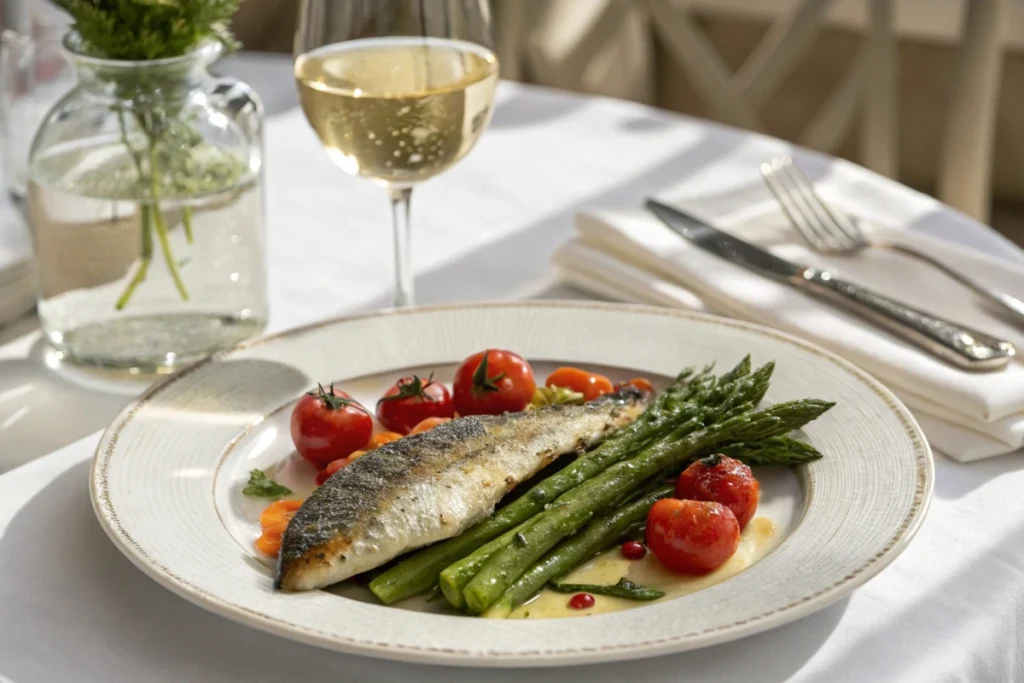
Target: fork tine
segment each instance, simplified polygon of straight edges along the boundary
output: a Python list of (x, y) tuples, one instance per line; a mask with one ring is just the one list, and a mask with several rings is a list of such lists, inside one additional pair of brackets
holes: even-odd
[(862, 247), (865, 241), (859, 229), (846, 214), (840, 211), (833, 211), (821, 198), (810, 179), (806, 174), (793, 160), (789, 158), (788, 170), (793, 181), (807, 202), (821, 219), (824, 226), (838, 241), (846, 243), (848, 249)]
[(821, 251), (831, 251), (837, 248), (829, 238), (829, 234), (822, 230), (813, 216), (809, 217), (807, 213), (797, 200), (794, 193), (781, 175), (783, 160), (776, 158), (767, 163), (761, 164), (760, 170), (767, 185), (793, 226), (810, 245), (813, 249)]
[(846, 237), (844, 233), (837, 231), (830, 221), (828, 215), (823, 212), (815, 199), (807, 191), (806, 184), (801, 181), (800, 177), (793, 173), (794, 164), (791, 157), (785, 156), (776, 160), (774, 166), (782, 183), (786, 185), (794, 203), (801, 207), (806, 220), (813, 225), (821, 238), (828, 245), (828, 249), (832, 251), (845, 251), (854, 248)]
[(803, 216), (792, 203), (788, 190), (780, 181), (773, 167), (774, 160), (770, 162), (760, 164), (760, 170), (762, 177), (768, 188), (787, 217), (790, 223), (813, 249), (823, 249), (828, 248), (810, 224), (803, 220)]

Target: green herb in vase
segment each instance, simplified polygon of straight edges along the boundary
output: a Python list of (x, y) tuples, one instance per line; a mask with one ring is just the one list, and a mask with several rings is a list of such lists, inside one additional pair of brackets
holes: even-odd
[(47, 341), (69, 362), (157, 373), (187, 364), (262, 332), (267, 318), (262, 106), (254, 90), (236, 78), (210, 73), (211, 64), (236, 45), (228, 27), (240, 0), (55, 0), (73, 16), (73, 24), (63, 43), (77, 82), (46, 114), (31, 146), (26, 207), (33, 236), (38, 287), (37, 309)]
[[(154, 236), (181, 300), (190, 299), (168, 236), (168, 222), (160, 202), (169, 196), (185, 196), (232, 185), (246, 169), (234, 158), (225, 156), (200, 169), (195, 156), (203, 141), (181, 109), (189, 93), (188, 65), (169, 63), (162, 69), (159, 61), (187, 54), (208, 42), (219, 43), (225, 51), (238, 46), (227, 24), (238, 9), (239, 0), (56, 0), (74, 19), (73, 28), (80, 38), (79, 52), (90, 57), (129, 62), (156, 62), (146, 70), (107, 69), (101, 74), (113, 84), (118, 104), (111, 105), (118, 118), (121, 140), (129, 151), (135, 167), (140, 198), (141, 254), (133, 276), (114, 306), (118, 311), (126, 307), (139, 285), (146, 280), (154, 251)], [(181, 220), (187, 244), (193, 244), (192, 207), (182, 207)], [(138, 133), (131, 135), (130, 124)]]

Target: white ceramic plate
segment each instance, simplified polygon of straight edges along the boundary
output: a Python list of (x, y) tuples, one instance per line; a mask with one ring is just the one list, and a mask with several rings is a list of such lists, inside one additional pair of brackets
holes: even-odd
[[(391, 659), (474, 666), (514, 666), (571, 664), (644, 657), (706, 646), (765, 630), (811, 613), (844, 596), (886, 566), (907, 544), (924, 516), (932, 490), (933, 466), (927, 443), (908, 411), (883, 387), (859, 369), (819, 348), (768, 328), (702, 315), (645, 307), (550, 302), (470, 305), (389, 312), (331, 321), (251, 342), (172, 376), (122, 411), (101, 440), (92, 472), (92, 498), (99, 521), (116, 545), (142, 570), (183, 597), (224, 616), (288, 638), (343, 651)], [(326, 591), (282, 595), (271, 588), (271, 573), (252, 552), (254, 510), (239, 493), (248, 468), (267, 466), (288, 456), (287, 416), (294, 399), (317, 382), (340, 382), (371, 399), (406, 368), (449, 368), (474, 351), (496, 347), (514, 349), (544, 369), (550, 361), (609, 367), (625, 375), (671, 376), (684, 366), (716, 361), (722, 371), (750, 352), (756, 364), (776, 360), (769, 401), (814, 397), (836, 401), (837, 406), (807, 428), (805, 436), (827, 457), (795, 473), (765, 478), (760, 514), (774, 518), (781, 543), (762, 560), (728, 580), (690, 595), (612, 614), (570, 619), (488, 620), (404, 610)]]

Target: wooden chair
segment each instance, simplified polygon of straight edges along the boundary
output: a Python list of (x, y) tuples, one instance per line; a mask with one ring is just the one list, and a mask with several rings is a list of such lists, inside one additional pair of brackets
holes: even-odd
[[(623, 24), (641, 15), (676, 64), (684, 71), (717, 120), (753, 130), (763, 130), (759, 112), (807, 50), (833, 0), (794, 0), (777, 16), (759, 44), (734, 74), (695, 19), (698, 14), (714, 13), (723, 4), (716, 0), (552, 0), (544, 8), (563, 22), (557, 31), (531, 32), (529, 15), (535, 15), (538, 5), (517, 0), (498, 0), (497, 11), (503, 73), (516, 78), (521, 68), (537, 70), (551, 85), (578, 87), (591, 60), (611, 41), (621, 34)], [(954, 76), (938, 172), (937, 195), (941, 200), (974, 217), (986, 220), (990, 209), (990, 180), (1002, 58), (1010, 0), (964, 0), (958, 71)], [(861, 125), (859, 163), (884, 175), (896, 177), (899, 159), (897, 39), (893, 23), (897, 0), (859, 0), (866, 15), (864, 45), (815, 116), (794, 141), (822, 152), (835, 152), (855, 123)]]

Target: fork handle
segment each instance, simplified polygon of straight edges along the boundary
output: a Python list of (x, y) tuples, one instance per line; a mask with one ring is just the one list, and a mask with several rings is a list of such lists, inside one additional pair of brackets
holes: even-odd
[(926, 263), (936, 268), (1007, 311), (1018, 325), (1024, 324), (1024, 301), (1012, 295), (997, 289), (989, 287), (963, 274), (942, 262), (927, 254), (914, 248), (900, 244), (888, 242), (871, 243), (873, 247), (880, 247), (909, 256)]
[(998, 339), (987, 334), (932, 315), (860, 286), (833, 276), (829, 271), (809, 267), (794, 279), (797, 286), (809, 292), (837, 303), (942, 359), (964, 369), (979, 371), (996, 370), (1006, 366), (1015, 353), (1015, 348), (1010, 342)]

